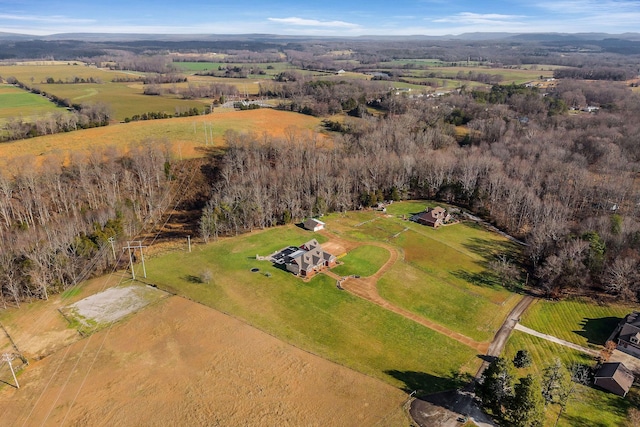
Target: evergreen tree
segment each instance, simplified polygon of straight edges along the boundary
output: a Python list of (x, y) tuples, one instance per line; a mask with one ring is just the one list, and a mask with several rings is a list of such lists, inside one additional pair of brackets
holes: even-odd
[(532, 359), (530, 354), (526, 349), (522, 349), (517, 352), (515, 356), (514, 355), (513, 363), (516, 368), (524, 368), (529, 367), (532, 363)]
[(514, 379), (510, 365), (504, 358), (496, 358), (482, 374), (481, 381), (477, 388), (477, 394), (484, 406), (490, 409), (497, 417), (502, 415), (503, 408), (513, 391), (513, 383)]
[(542, 427), (544, 423), (544, 412), (545, 408), (539, 380), (529, 374), (525, 377), (520, 379), (514, 388), (514, 393), (513, 397), (509, 399), (507, 412), (509, 423), (515, 427)]

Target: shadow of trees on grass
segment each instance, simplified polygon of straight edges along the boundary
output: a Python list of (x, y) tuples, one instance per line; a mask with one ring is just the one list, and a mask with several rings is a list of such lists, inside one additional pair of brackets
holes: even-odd
[(607, 339), (622, 319), (617, 317), (604, 317), (600, 318), (584, 318), (579, 325), (583, 328), (574, 332), (583, 337), (587, 338), (587, 342), (590, 344), (600, 345), (604, 345)]
[(423, 372), (391, 370), (386, 370), (386, 374), (404, 383), (403, 390), (408, 393), (415, 391), (417, 395), (424, 395), (443, 391), (456, 389), (464, 386), (472, 380), (472, 376), (468, 374), (461, 374), (457, 372), (451, 372), (450, 377), (439, 377)]

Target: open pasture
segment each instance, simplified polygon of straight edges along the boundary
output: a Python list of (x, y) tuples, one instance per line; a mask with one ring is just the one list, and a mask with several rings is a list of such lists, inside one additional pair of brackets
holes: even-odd
[[(435, 207), (436, 203), (425, 201), (407, 201), (388, 205), (386, 214), (370, 210), (326, 215), (325, 220), (330, 231), (341, 237), (365, 245), (370, 241), (379, 241), (396, 246), (402, 257), (378, 280), (377, 287), (380, 296), (392, 304), (481, 342), (490, 341), (506, 316), (518, 301), (517, 295), (503, 288), (498, 279), (488, 266), (495, 255), (503, 253), (518, 254), (518, 249), (505, 238), (472, 223), (462, 223), (444, 227), (435, 230), (404, 219), (423, 211), (426, 206)], [(344, 270), (335, 270), (341, 272), (348, 272), (345, 261)]]
[(495, 75), (503, 77), (502, 78), (501, 84), (508, 84), (513, 83), (518, 84), (522, 84), (532, 80), (537, 80), (542, 76), (546, 78), (553, 76), (553, 72), (547, 68), (543, 70), (500, 68), (478, 67), (459, 67), (441, 67), (437, 68), (436, 72), (455, 78), (460, 71), (464, 74), (469, 72)]
[[(224, 134), (229, 130), (247, 133), (251, 132), (260, 135), (265, 134), (272, 137), (284, 137), (287, 133), (296, 132), (303, 134), (317, 130), (320, 125), (320, 120), (310, 116), (268, 109), (242, 111), (217, 111), (210, 115), (134, 122), (44, 136), (30, 139), (0, 144), (0, 163), (11, 165), (12, 160), (19, 157), (32, 156), (38, 157), (53, 154), (68, 158), (71, 153), (89, 152), (98, 148), (112, 147), (125, 151), (131, 146), (151, 141), (162, 144), (166, 143), (177, 158), (189, 158), (203, 156), (202, 149), (225, 146)], [(205, 127), (208, 136), (205, 140)]]
[(228, 69), (226, 68), (240, 67), (248, 69), (258, 69), (262, 70), (267, 74), (263, 75), (251, 75), (251, 77), (258, 78), (270, 78), (279, 73), (293, 67), (287, 62), (254, 63), (236, 63), (214, 62), (174, 62), (173, 66), (184, 72), (191, 72), (193, 73), (207, 71), (219, 71), (219, 68)]
[[(170, 97), (148, 96), (143, 94), (143, 84), (134, 82), (113, 82), (114, 77), (129, 78), (144, 75), (140, 73), (107, 70), (80, 64), (69, 63), (62, 65), (28, 65), (0, 66), (0, 74), (3, 78), (14, 77), (28, 86), (34, 86), (45, 92), (78, 104), (102, 102), (107, 104), (111, 107), (114, 119), (120, 121), (137, 114), (162, 111), (173, 114), (177, 111), (185, 111), (194, 107), (203, 108), (209, 101), (185, 100)], [(46, 83), (50, 78), (56, 81), (68, 82), (77, 79), (91, 79), (101, 81), (101, 83)], [(29, 115), (28, 111), (18, 115)]]
[[(614, 427), (625, 425), (626, 413), (629, 408), (633, 406), (632, 400), (639, 398), (637, 388), (633, 388), (627, 398), (622, 398), (610, 393), (591, 387), (576, 384), (576, 389), (573, 396), (569, 400), (566, 410), (562, 415), (557, 426), (568, 427), (587, 425), (591, 426)], [(591, 357), (585, 354), (551, 342), (516, 330), (512, 334), (508, 341), (502, 356), (507, 360), (512, 360), (518, 350), (525, 349), (529, 351), (533, 362), (530, 368), (516, 369), (517, 376), (522, 377), (529, 373), (542, 377), (544, 368), (551, 364), (557, 357), (567, 366), (574, 364), (583, 364), (594, 367), (595, 362)], [(559, 405), (553, 404), (547, 406), (547, 420), (545, 425), (554, 425), (560, 409)]]
[(104, 82), (109, 82), (116, 77), (132, 77), (131, 74), (140, 74), (134, 73), (101, 69), (94, 66), (88, 66), (81, 63), (70, 63), (56, 64), (52, 65), (48, 63), (44, 65), (31, 64), (27, 65), (0, 65), (0, 75), (5, 80), (10, 77), (13, 77), (27, 85), (41, 87), (46, 84), (47, 79), (51, 77), (55, 81), (59, 80), (63, 82), (72, 81), (77, 77), (87, 79), (92, 78), (101, 80)]
[(408, 230), (399, 235), (393, 242), (403, 250), (404, 258), (378, 281), (378, 289), (381, 296), (394, 304), (479, 341), (490, 341), (506, 316), (519, 300), (515, 295), (502, 287), (487, 265), (493, 253), (504, 250), (505, 242), (501, 237), (479, 228), (458, 224), (435, 230), (407, 221)]
[[(455, 378), (458, 372), (473, 372), (479, 361), (474, 350), (414, 322), (346, 292), (336, 288), (335, 280), (321, 274), (308, 281), (303, 281), (290, 273), (265, 261), (256, 261), (255, 255), (268, 255), (283, 247), (299, 244), (316, 236), (293, 225), (260, 231), (198, 247), (191, 253), (186, 252), (163, 255), (149, 260), (147, 266), (149, 280), (160, 287), (187, 297), (237, 317), (289, 343), (402, 388), (412, 390), (418, 388), (429, 392), (454, 387), (459, 384)], [(213, 273), (210, 283), (204, 283), (198, 278), (207, 270)], [(254, 268), (259, 268), (258, 274), (250, 270)]]
[(140, 83), (110, 82), (100, 84), (90, 83), (68, 84), (45, 84), (39, 85), (42, 90), (63, 99), (68, 99), (73, 103), (106, 103), (111, 109), (115, 120), (120, 121), (137, 114), (142, 114), (148, 112), (164, 112), (171, 114), (188, 110), (194, 107), (201, 109), (210, 102), (206, 101), (178, 99), (174, 97), (162, 96), (151, 96), (143, 94), (144, 86)]
[(11, 118), (16, 118), (21, 117), (27, 121), (33, 117), (40, 116), (55, 112), (66, 112), (65, 108), (60, 108), (46, 98), (36, 94), (31, 93), (16, 87), (9, 85), (4, 85), (0, 84), (0, 123), (4, 120)]

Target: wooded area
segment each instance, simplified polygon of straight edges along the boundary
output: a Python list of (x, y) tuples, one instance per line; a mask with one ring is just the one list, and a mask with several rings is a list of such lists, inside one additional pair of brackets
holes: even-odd
[(3, 171), (0, 175), (0, 276), (2, 305), (16, 304), (31, 298), (46, 298), (49, 293), (58, 292), (114, 265), (114, 259), (107, 238), (116, 237), (116, 244), (127, 236), (135, 236), (146, 225), (158, 220), (171, 201), (169, 184), (170, 168), (165, 149), (151, 144), (132, 150), (126, 154), (111, 151), (95, 152), (87, 158), (79, 157), (73, 158), (68, 166), (62, 166), (61, 158), (51, 157), (39, 168), (33, 158), (24, 158), (17, 166), (12, 176)]
[[(219, 71), (249, 70), (261, 75), (259, 96), (278, 97), (279, 108), (326, 118), (327, 135), (303, 134), (292, 129), (283, 140), (263, 135), (227, 133), (227, 149), (210, 157), (197, 182), (207, 179), (212, 191), (208, 202), (188, 201), (202, 216), (198, 226), (204, 239), (301, 220), (309, 216), (370, 207), (385, 199), (410, 198), (434, 199), (465, 207), (527, 243), (523, 264), (529, 271), (531, 280), (549, 296), (598, 291), (631, 301), (639, 298), (640, 232), (637, 175), (640, 163), (640, 95), (632, 90), (633, 83), (616, 81), (637, 75), (637, 52), (634, 41), (620, 41), (619, 45), (630, 47), (623, 55), (609, 40), (572, 40), (566, 43), (521, 38), (493, 41), (320, 40), (206, 41), (68, 42), (51, 51), (62, 57), (79, 59), (116, 69), (149, 73), (130, 80), (144, 84), (143, 94), (220, 101), (240, 94), (236, 85), (221, 83), (174, 85), (188, 80), (172, 62), (211, 60), (210, 49), (221, 50)], [(35, 169), (28, 160), (12, 175), (6, 170), (0, 178), (0, 223), (2, 298), (14, 302), (71, 285), (84, 273), (103, 270), (107, 264), (106, 236), (133, 237), (142, 225), (159, 218), (173, 186), (168, 152), (152, 145), (126, 153), (96, 153), (89, 159), (73, 159), (69, 165), (54, 157)], [(107, 124), (111, 114), (107, 105), (96, 103), (84, 105), (53, 99), (74, 110), (27, 122), (17, 118), (6, 122), (4, 138), (14, 139)], [(492, 69), (534, 71), (541, 67), (562, 80), (498, 85), (504, 79)], [(410, 76), (427, 86), (432, 78), (458, 79), (463, 83), (444, 92), (417, 93), (393, 84)], [(16, 58), (19, 46), (26, 56), (54, 46), (48, 41), (31, 41), (0, 47), (0, 57)], [(169, 112), (141, 112), (124, 121), (169, 117)], [(258, 64), (286, 64), (265, 79)], [(440, 66), (459, 66), (455, 73), (438, 71)], [(344, 70), (360, 71), (357, 78), (344, 78)], [(8, 82), (30, 89), (31, 85), (6, 77)]]
[[(216, 178), (213, 182), (213, 197), (205, 208), (201, 223), (204, 238), (290, 222), (329, 212), (365, 208), (394, 195), (411, 198), (432, 198), (463, 206), (485, 217), (502, 229), (525, 240), (529, 266), (545, 292), (552, 296), (601, 288), (622, 298), (636, 298), (639, 290), (635, 284), (640, 249), (639, 198), (636, 177), (640, 152), (640, 126), (634, 118), (640, 113), (640, 98), (626, 89), (613, 86), (584, 86), (573, 82), (559, 87), (556, 99), (583, 97), (588, 103), (607, 96), (612, 107), (597, 114), (555, 114), (553, 103), (536, 91), (514, 86), (491, 104), (471, 93), (453, 95), (440, 100), (402, 98), (405, 113), (347, 121), (347, 132), (335, 138), (332, 148), (323, 147), (315, 137), (292, 134), (285, 140), (279, 141), (260, 136), (227, 134), (227, 153), (215, 160)], [(464, 115), (469, 129), (467, 138), (457, 138), (452, 118)]]

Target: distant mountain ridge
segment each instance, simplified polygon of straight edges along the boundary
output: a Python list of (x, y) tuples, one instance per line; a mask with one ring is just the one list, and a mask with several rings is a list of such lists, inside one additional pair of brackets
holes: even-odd
[(587, 41), (601, 41), (607, 39), (613, 39), (631, 41), (640, 41), (640, 33), (623, 33), (619, 34), (599, 33), (518, 33), (496, 32), (479, 32), (440, 36), (422, 35), (389, 36), (379, 35), (366, 35), (349, 37), (339, 36), (282, 35), (274, 34), (162, 34), (140, 33), (62, 33), (42, 36), (14, 33), (0, 32), (0, 40), (7, 41), (54, 41), (71, 40), (101, 42), (116, 41), (209, 41), (232, 40), (260, 40), (283, 41), (323, 39), (334, 40), (340, 39), (401, 40), (464, 40), (474, 41), (495, 40), (510, 40), (526, 42), (552, 42), (559, 41), (564, 42), (573, 40), (582, 42)]

